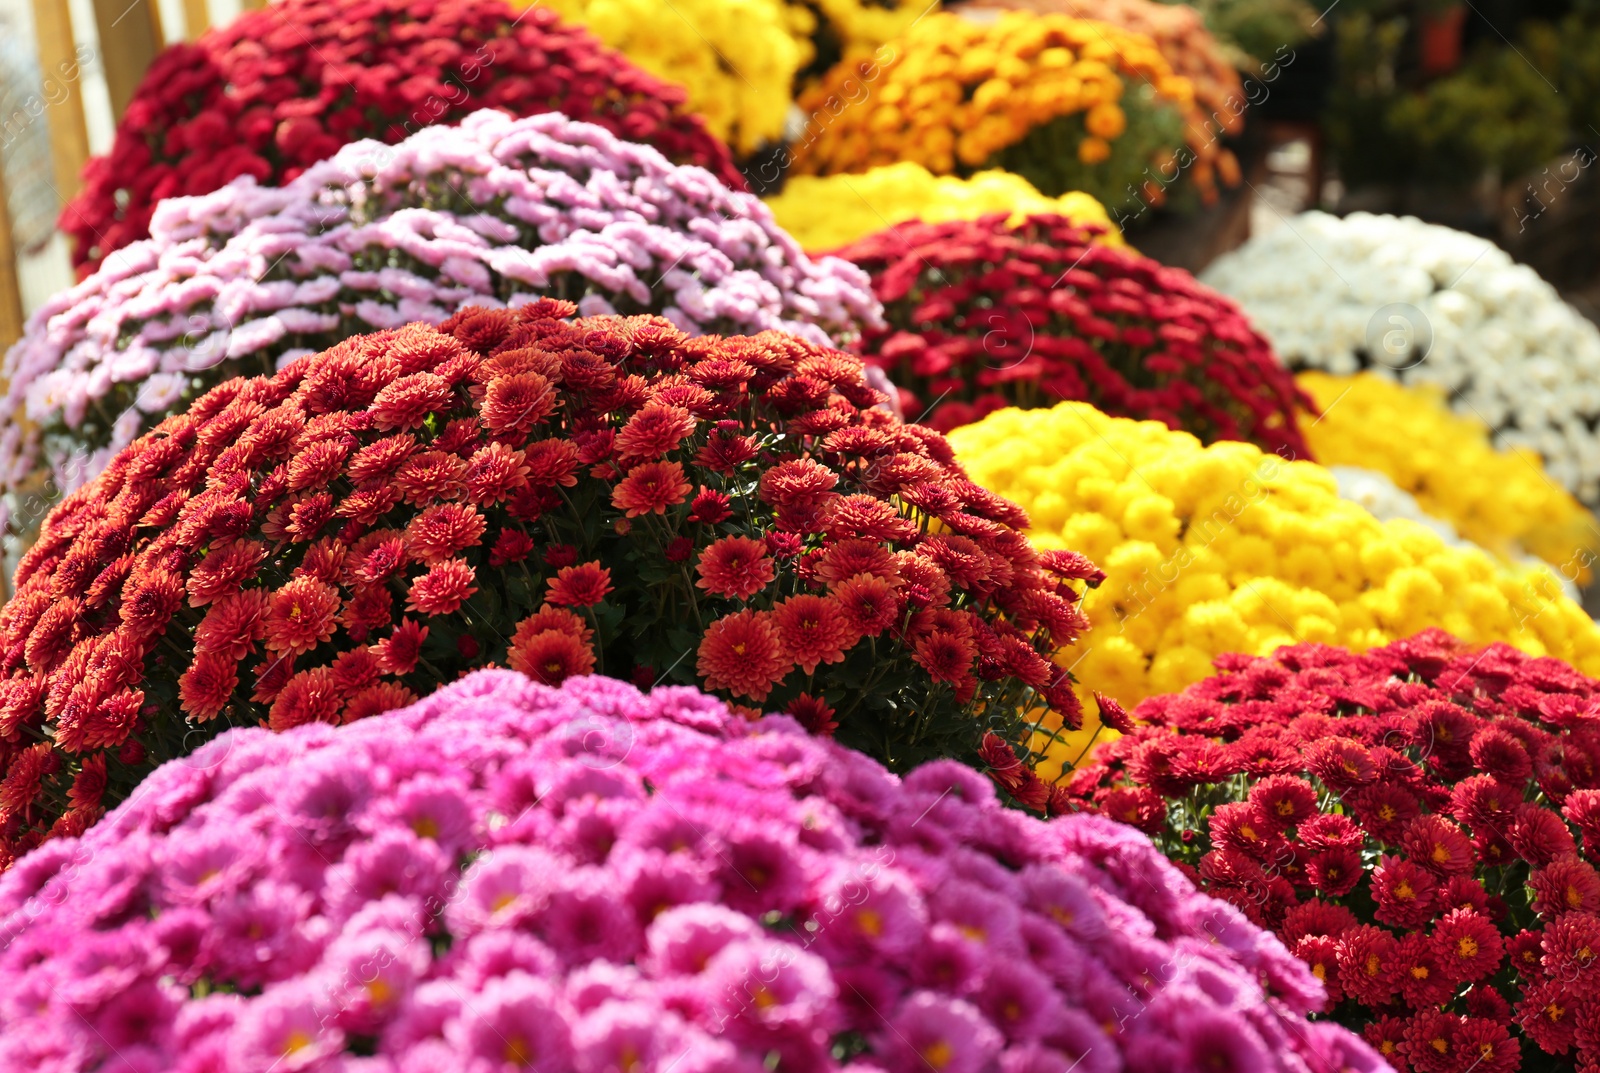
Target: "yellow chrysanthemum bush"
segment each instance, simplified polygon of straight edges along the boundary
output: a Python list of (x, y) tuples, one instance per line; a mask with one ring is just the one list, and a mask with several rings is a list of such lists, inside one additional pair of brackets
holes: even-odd
[(983, 18), (947, 13), (929, 14), (870, 60), (841, 63), (799, 99), (807, 124), (794, 145), (794, 168), (798, 174), (860, 173), (878, 165), (909, 159), (937, 174), (967, 175), (995, 167), (1020, 175), (1047, 196), (1080, 189), (1103, 201), (1125, 199), (1131, 184), (1153, 204), (1163, 204), (1174, 187), (1156, 179), (1162, 168), (1183, 178), (1178, 187), (1190, 187), (1199, 160), (1216, 161), (1220, 142), (1185, 144), (1186, 125), (1202, 129), (1192, 84), (1173, 70), (1150, 37), (1106, 23), (1064, 16), (1010, 12)]
[(1483, 422), (1451, 411), (1442, 395), (1429, 385), (1404, 386), (1369, 372), (1348, 378), (1310, 370), (1297, 376), (1297, 382), (1314, 400), (1322, 416), (1313, 424), (1304, 421), (1301, 428), (1314, 457), (1324, 465), (1357, 467), (1380, 472), (1415, 499), (1426, 514), (1450, 524), (1463, 537), (1505, 558), (1524, 551), (1548, 562), (1572, 581), (1587, 581), (1600, 539), (1593, 516), (1545, 471), (1539, 455), (1531, 450), (1497, 450)]
[(583, 25), (651, 74), (686, 87), (688, 108), (704, 117), (708, 128), (741, 156), (749, 156), (767, 144), (782, 141), (797, 74), (811, 60), (812, 44), (794, 33), (795, 15), (782, 0), (569, 0), (544, 0), (562, 19)]
[[(1063, 403), (1049, 410), (1001, 410), (948, 436), (973, 481), (1020, 504), (1030, 514), (1033, 541), (1042, 548), (1073, 548), (1103, 567), (1108, 577), (1083, 603), (1092, 627), (1075, 647), (1073, 672), (1083, 690), (1107, 693), (1128, 706), (1157, 693), (1176, 691), (1213, 673), (1213, 660), (1224, 653), (1269, 654), (1281, 645), (1316, 641), (1362, 651), (1437, 625), (1470, 642), (1504, 641), (1533, 654), (1555, 656), (1590, 674), (1600, 673), (1600, 627), (1564, 595), (1548, 567), (1509, 567), (1476, 548), (1448, 547), (1432, 529), (1404, 520), (1381, 522), (1359, 506), (1339, 497), (1333, 475), (1316, 463), (1286, 460), (1244, 442), (1220, 442), (1204, 448), (1196, 438), (1156, 422), (1112, 418), (1083, 403)], [(1084, 730), (1053, 736), (1041, 773), (1046, 779), (1058, 777), (1100, 730), (1087, 703)]]
[[(799, 89), (842, 62), (858, 62), (905, 31), (927, 8), (926, 0), (671, 0), (544, 0), (564, 20), (583, 25), (648, 72), (687, 88), (689, 109), (705, 117), (708, 128), (743, 158), (784, 141), (790, 105)], [(532, 6), (536, 0), (516, 0), (519, 6)]]
[(1010, 212), (1010, 224), (1021, 224), (1029, 215), (1044, 214), (1064, 217), (1079, 226), (1098, 225), (1103, 231), (1095, 237), (1099, 244), (1125, 248), (1127, 244), (1099, 201), (1084, 192), (1071, 192), (1048, 198), (1022, 177), (999, 170), (986, 170), (967, 178), (933, 174), (920, 163), (903, 161), (875, 167), (860, 175), (798, 176), (788, 180), (781, 193), (766, 199), (777, 222), (808, 251), (830, 251), (891, 226), (914, 220), (930, 223), (974, 220), (997, 213)]

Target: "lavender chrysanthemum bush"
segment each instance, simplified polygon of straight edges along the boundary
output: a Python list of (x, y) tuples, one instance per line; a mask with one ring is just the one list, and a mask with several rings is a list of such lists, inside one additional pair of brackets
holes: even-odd
[(209, 195), (165, 200), (155, 213), (151, 238), (119, 250), (93, 275), (36, 311), (3, 365), (9, 421), (0, 436), (0, 491), (33, 490), (53, 477), (55, 494), (65, 493), (99, 472), (117, 450), (224, 378), (262, 372), (356, 334), (417, 321), (438, 324), (464, 305), (516, 304), (540, 295), (572, 300), (584, 314), (658, 312), (689, 333), (753, 334), (770, 328), (791, 331), (818, 343), (844, 344), (881, 312), (864, 272), (837, 258), (809, 259), (755, 196), (730, 190), (702, 168), (673, 165), (654, 149), (555, 113), (519, 119), (483, 110), (453, 127), (427, 127), (396, 146), (355, 142), (282, 188), (259, 187), (247, 177)]
[(0, 878), (0, 1070), (361, 1071), (728, 1073), (823, 1070), (961, 1073), (1382, 1070), (1376, 1055), (1343, 1029), (1303, 1019), (1322, 1000), (1321, 984), (1273, 938), (1195, 889), (1133, 829), (1084, 815), (1044, 823), (998, 806), (988, 779), (949, 760), (896, 779), (870, 759), (804, 733), (784, 716), (749, 724), (688, 687), (639, 692), (606, 678), (573, 679), (557, 691), (505, 671), (483, 671), (405, 709), (341, 728), (312, 724), (281, 734), (239, 729), (158, 770), (117, 812), (82, 838), (51, 841)]

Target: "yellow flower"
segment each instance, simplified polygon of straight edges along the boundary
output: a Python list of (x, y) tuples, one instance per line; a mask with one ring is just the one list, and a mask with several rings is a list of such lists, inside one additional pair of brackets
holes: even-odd
[(1127, 127), (1127, 119), (1121, 108), (1112, 103), (1101, 103), (1090, 109), (1086, 116), (1086, 127), (1093, 136), (1109, 141), (1120, 137)]
[[(1083, 602), (1091, 627), (1073, 648), (1081, 691), (1106, 691), (1130, 707), (1147, 696), (1179, 689), (1211, 673), (1211, 660), (1229, 651), (1264, 656), (1282, 644), (1319, 642), (1362, 650), (1438, 625), (1473, 643), (1504, 641), (1531, 653), (1557, 656), (1589, 674), (1600, 673), (1600, 627), (1563, 594), (1547, 567), (1512, 567), (1477, 548), (1448, 547), (1431, 529), (1408, 521), (1380, 522), (1356, 504), (1340, 498), (1332, 474), (1310, 461), (1287, 461), (1238, 441), (1203, 447), (1195, 437), (1160, 424), (1109, 417), (1083, 403), (1062, 403), (1050, 410), (1005, 410), (950, 433), (949, 440), (974, 481), (1027, 509), (1040, 547), (1075, 549), (1093, 558), (1109, 575)], [(1091, 714), (1085, 731), (1061, 735), (1046, 748), (1051, 765), (1072, 764), (1096, 731)]]
[[(799, 105), (816, 136), (802, 139), (796, 150), (795, 174), (830, 174), (911, 159), (952, 167), (945, 154), (919, 150), (920, 134), (936, 123), (950, 129), (955, 158), (963, 168), (975, 170), (1042, 124), (1097, 107), (1090, 128), (1097, 143), (1080, 152), (1080, 159), (1098, 161), (1110, 154), (1104, 143), (1123, 135), (1128, 119), (1116, 104), (1126, 83), (1156, 87), (1159, 100), (1178, 107), (1192, 106), (1192, 87), (1168, 65), (1148, 37), (1114, 26), (1058, 15), (1004, 14), (989, 24), (948, 13), (934, 13), (912, 23), (900, 37), (882, 46), (869, 75), (858, 60), (840, 63), (800, 96)], [(863, 127), (874, 131), (872, 146), (864, 159), (841, 148)], [(830, 100), (851, 99), (853, 90), (875, 103), (836, 110), (825, 107)], [(934, 93), (960, 107), (926, 118)], [(903, 124), (880, 118), (884, 108), (904, 112)]]
[[(1001, 171), (983, 171), (968, 179), (935, 175), (918, 163), (902, 162), (874, 168), (862, 175), (798, 176), (789, 180), (781, 193), (767, 200), (777, 222), (808, 251), (831, 251), (879, 230), (916, 218), (930, 223), (973, 219), (999, 212), (1011, 212), (1014, 223), (1031, 214), (1058, 214), (1081, 224), (1103, 229), (1102, 244), (1125, 247), (1120, 231), (1113, 227), (1103, 207), (1087, 194), (1069, 193), (1059, 198), (1046, 198), (1023, 178)], [(927, 148), (948, 153), (954, 146), (948, 129), (930, 131)]]
[(1111, 147), (1107, 142), (1097, 137), (1088, 137), (1079, 143), (1077, 154), (1080, 161), (1086, 164), (1093, 165), (1108, 159), (1111, 154)]
[(1358, 467), (1381, 472), (1414, 498), (1428, 515), (1451, 524), (1463, 537), (1507, 559), (1522, 550), (1542, 558), (1574, 581), (1586, 581), (1597, 545), (1592, 517), (1575, 498), (1546, 474), (1539, 456), (1531, 451), (1497, 451), (1481, 421), (1452, 412), (1437, 391), (1425, 386), (1405, 387), (1369, 373), (1345, 378), (1309, 371), (1296, 379), (1313, 398), (1324, 416), (1302, 428), (1313, 456), (1324, 465)]
[(790, 33), (791, 17), (782, 0), (674, 0), (668, 5), (655, 0), (549, 0), (549, 5), (565, 20), (588, 26), (602, 41), (654, 75), (686, 87), (689, 107), (703, 115), (711, 132), (728, 142), (739, 154), (749, 154), (765, 143), (781, 141), (797, 73), (812, 57), (811, 43)]

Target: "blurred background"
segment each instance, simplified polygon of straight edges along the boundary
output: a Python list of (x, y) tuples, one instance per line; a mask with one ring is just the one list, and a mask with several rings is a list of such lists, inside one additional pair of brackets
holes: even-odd
[[(1409, 214), (1490, 238), (1536, 270), (1591, 319), (1600, 313), (1600, 260), (1592, 240), (1600, 219), (1600, 191), (1591, 167), (1600, 138), (1600, 4), (1549, 0), (1338, 0), (1324, 9), (1305, 0), (1202, 0), (1192, 6), (1244, 84), (1246, 108), (1222, 138), (1242, 167), (1243, 179), (1206, 210), (1139, 220), (1141, 250), (1197, 272), (1217, 256), (1305, 208)], [(240, 0), (0, 0), (0, 117), (3, 121), (4, 220), (0, 220), (0, 345), (18, 338), (25, 315), (72, 280), (68, 248), (53, 227), (59, 210), (81, 187), (79, 174), (88, 157), (108, 153), (115, 130), (151, 61), (164, 46), (187, 41), (259, 4)], [(1002, 0), (998, 4), (1150, 27), (1147, 0)], [(564, 0), (557, 12), (580, 18), (591, 5)], [(910, 5), (885, 2), (902, 20)]]

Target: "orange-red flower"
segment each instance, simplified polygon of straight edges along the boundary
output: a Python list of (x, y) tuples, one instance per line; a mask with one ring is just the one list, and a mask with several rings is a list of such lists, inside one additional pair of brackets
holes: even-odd
[(418, 698), (410, 689), (396, 683), (384, 681), (371, 685), (352, 696), (345, 706), (341, 715), (341, 722), (349, 723), (408, 705)]
[(650, 401), (632, 415), (617, 436), (616, 443), (621, 452), (624, 462), (655, 461), (678, 447), (694, 430), (696, 422), (692, 414), (682, 407)]
[(772, 688), (788, 674), (793, 663), (782, 657), (778, 634), (769, 613), (759, 613), (746, 609), (717, 619), (708, 627), (698, 649), (697, 671), (710, 689), (727, 691), (737, 697), (748, 697), (758, 702), (766, 699)]
[(672, 461), (647, 463), (632, 467), (626, 477), (613, 489), (611, 501), (614, 506), (624, 511), (629, 518), (651, 513), (664, 514), (667, 508), (685, 501), (692, 487), (685, 479), (682, 464)]
[(260, 564), (267, 557), (267, 548), (261, 542), (250, 540), (236, 540), (207, 555), (194, 567), (187, 581), (188, 602), (190, 607), (201, 607), (223, 596), (237, 591), (242, 583), (255, 575)]
[(344, 701), (330, 669), (317, 668), (292, 675), (275, 698), (269, 711), (268, 724), (272, 729), (280, 731), (312, 722), (337, 722)]
[(550, 604), (561, 606), (590, 606), (600, 603), (612, 591), (611, 572), (597, 561), (562, 567), (548, 585), (547, 599)]
[(371, 647), (384, 671), (389, 674), (402, 675), (411, 673), (418, 663), (421, 646), (428, 636), (429, 629), (408, 618), (402, 620), (389, 636)]
[(532, 371), (494, 378), (486, 387), (481, 416), (486, 427), (497, 436), (528, 432), (537, 426), (556, 409), (557, 402), (554, 389), (549, 380), (537, 372)]
[(378, 393), (369, 410), (375, 427), (386, 430), (394, 429), (408, 431), (422, 426), (430, 414), (445, 407), (452, 393), (451, 385), (443, 378), (430, 372), (416, 372), (388, 383)]
[(180, 703), (185, 713), (202, 722), (215, 718), (227, 704), (238, 683), (238, 660), (229, 655), (210, 652), (199, 653), (194, 662), (179, 680)]
[(915, 660), (937, 681), (959, 683), (970, 675), (972, 661), (975, 654), (975, 645), (971, 640), (947, 630), (933, 630), (915, 642)]
[(833, 594), (845, 622), (858, 635), (872, 637), (877, 636), (896, 623), (900, 613), (900, 603), (896, 596), (895, 587), (881, 576), (863, 573), (846, 579), (834, 587)]
[(463, 478), (470, 502), (481, 506), (501, 502), (514, 491), (526, 485), (529, 479), (530, 467), (522, 454), (503, 443), (495, 442), (480, 448), (470, 457)]
[(700, 578), (695, 585), (716, 595), (739, 599), (748, 599), (776, 578), (775, 566), (762, 541), (743, 536), (724, 536), (702, 551), (697, 568)]
[(250, 589), (224, 596), (212, 604), (194, 635), (194, 646), (197, 653), (225, 656), (237, 662), (250, 653), (258, 642), (266, 636), (269, 596), (265, 589)]
[(523, 636), (513, 642), (509, 652), (508, 660), (511, 667), (547, 685), (558, 685), (567, 678), (592, 672), (595, 664), (595, 655), (592, 648), (586, 641), (563, 629), (547, 629)]
[(802, 594), (787, 598), (774, 609), (773, 618), (785, 659), (798, 665), (808, 674), (813, 674), (819, 664), (840, 662), (860, 636), (851, 629), (835, 598), (810, 594)]
[(472, 506), (458, 503), (444, 503), (425, 509), (407, 525), (404, 536), (406, 550), (415, 561), (430, 564), (449, 558), (466, 549), (478, 545), (488, 526), (484, 516)]
[(408, 591), (407, 609), (426, 615), (444, 615), (453, 613), (478, 590), (475, 571), (471, 565), (460, 559), (448, 559), (434, 563), (426, 573), (413, 581)]
[(341, 603), (338, 590), (311, 577), (299, 577), (291, 580), (274, 592), (270, 599), (265, 624), (265, 643), (269, 651), (294, 655), (307, 652), (331, 638), (337, 626), (337, 618)]

